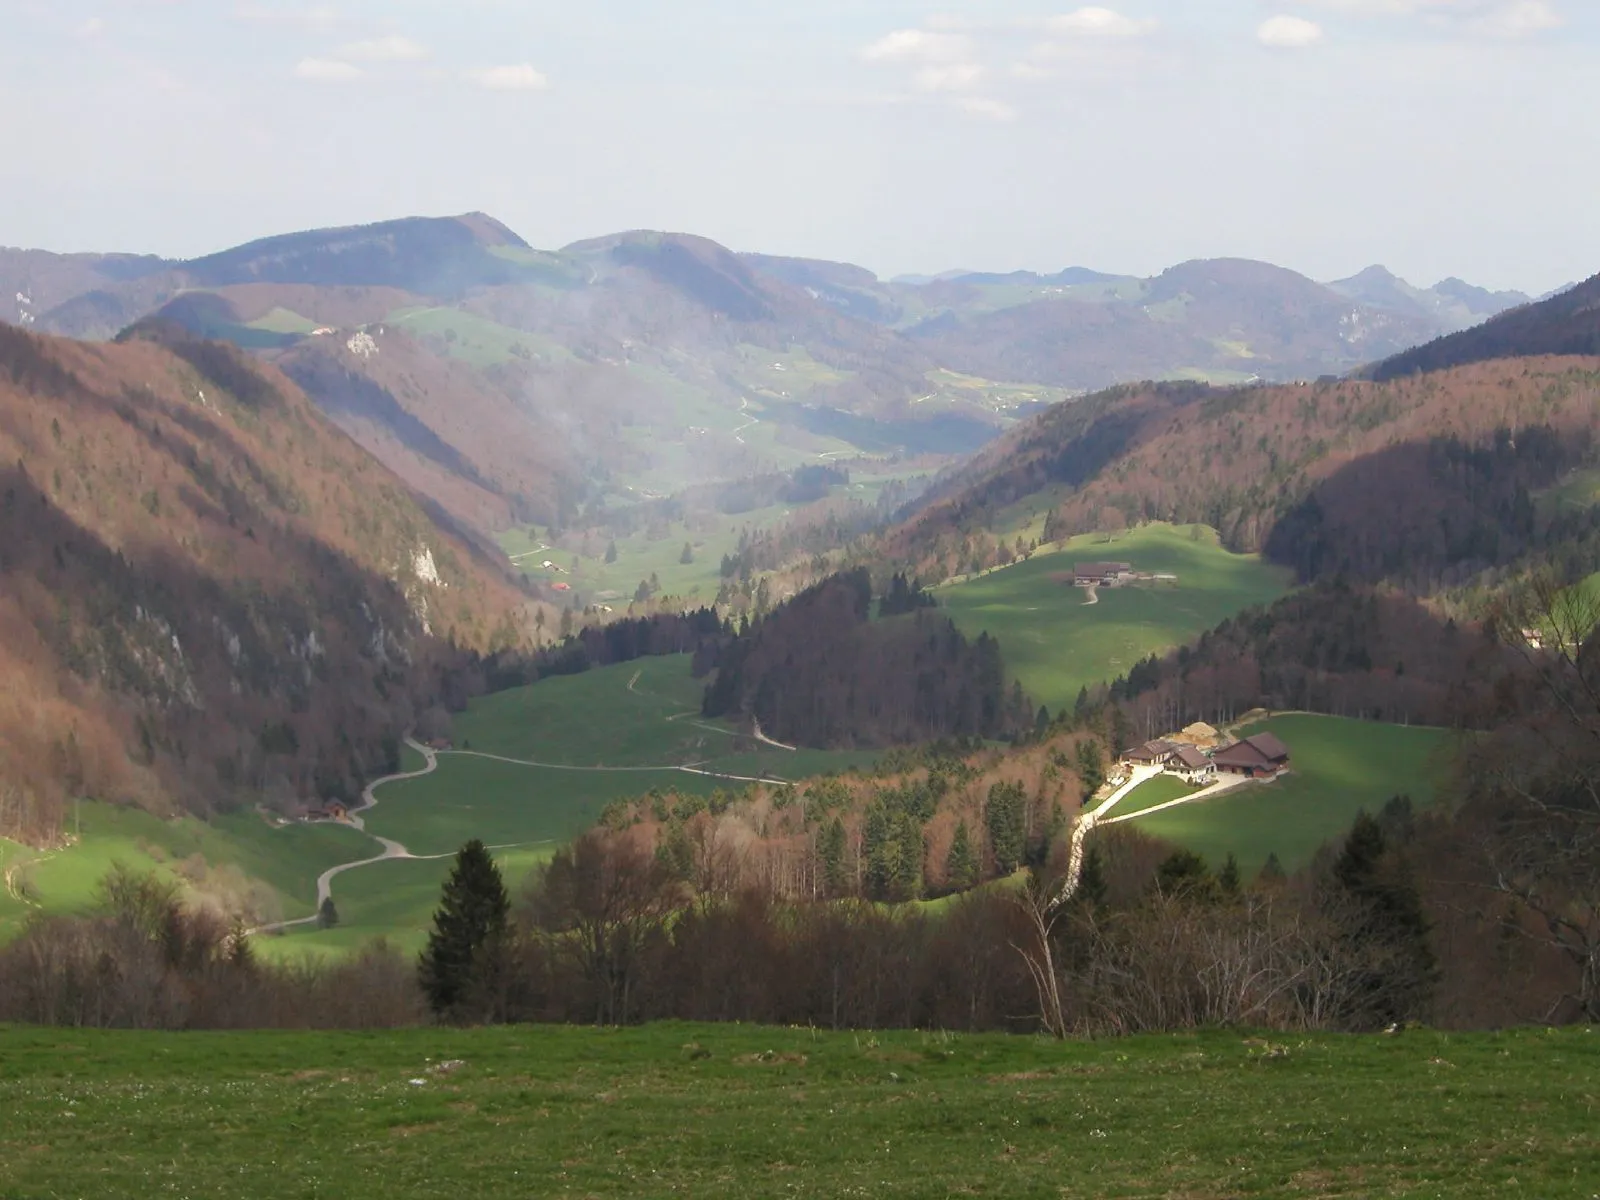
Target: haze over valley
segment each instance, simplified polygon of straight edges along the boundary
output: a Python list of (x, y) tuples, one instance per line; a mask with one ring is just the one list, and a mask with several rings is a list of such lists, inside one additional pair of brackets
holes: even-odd
[(23, 5), (0, 55), (0, 95), (26, 116), (0, 137), (0, 1195), (469, 1195), (1592, 1195), (1600, 944), (1600, 248), (1593, 222), (1596, 15), (1572, 0), (1336, 0), (1115, 7), (825, 5), (787, 14), (703, 0), (667, 15), (539, 5)]

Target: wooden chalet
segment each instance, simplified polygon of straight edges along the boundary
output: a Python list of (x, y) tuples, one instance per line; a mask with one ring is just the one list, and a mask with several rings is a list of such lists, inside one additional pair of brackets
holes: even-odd
[(1133, 567), (1130, 563), (1110, 562), (1074, 563), (1074, 582), (1076, 586), (1114, 586), (1122, 579), (1135, 573)]
[(1211, 758), (1198, 748), (1191, 745), (1179, 745), (1165, 765), (1168, 772), (1177, 775), (1191, 783), (1207, 783), (1215, 778), (1216, 768)]
[(1238, 741), (1217, 751), (1212, 760), (1218, 772), (1250, 778), (1273, 778), (1287, 768), (1290, 761), (1290, 749), (1279, 739), (1270, 733), (1261, 733)]
[(1123, 761), (1131, 766), (1161, 766), (1167, 764), (1178, 748), (1168, 741), (1157, 739), (1133, 748), (1124, 753)]

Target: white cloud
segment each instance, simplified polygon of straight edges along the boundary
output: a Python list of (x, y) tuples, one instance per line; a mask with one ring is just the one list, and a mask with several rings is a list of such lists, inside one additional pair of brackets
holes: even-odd
[(406, 62), (417, 61), (428, 57), (429, 52), (426, 47), (408, 38), (398, 35), (390, 35), (356, 42), (344, 47), (341, 52), (343, 58), (374, 62)]
[(977, 63), (964, 62), (944, 64), (930, 64), (917, 70), (912, 78), (919, 90), (930, 92), (949, 91), (967, 91), (976, 87), (982, 80), (985, 73), (984, 68)]
[(336, 10), (327, 6), (293, 7), (255, 3), (240, 3), (235, 6), (233, 14), (235, 19), (252, 23), (297, 27), (316, 32), (323, 32), (333, 28), (340, 20)]
[(1046, 18), (1044, 26), (1050, 34), (1062, 36), (1103, 37), (1121, 38), (1142, 36), (1153, 31), (1159, 24), (1154, 18), (1132, 18), (1108, 8), (1097, 6), (1087, 6), (1070, 13)]
[(1474, 20), (1470, 25), (1475, 31), (1497, 37), (1520, 38), (1555, 29), (1565, 24), (1564, 19), (1548, 0), (1513, 0), (1513, 2), (1502, 5)]
[(986, 97), (971, 96), (958, 98), (955, 102), (958, 108), (970, 114), (998, 121), (1014, 121), (1018, 115), (1017, 111), (1009, 105), (1001, 101)]
[(549, 78), (529, 64), (514, 64), (472, 69), (465, 73), (466, 78), (484, 88), (491, 90), (514, 91), (541, 91), (550, 87)]
[(82, 38), (89, 39), (100, 37), (106, 32), (106, 23), (102, 18), (94, 17), (83, 21), (75, 30), (76, 35)]
[(1268, 19), (1257, 29), (1257, 39), (1263, 45), (1274, 48), (1294, 49), (1305, 48), (1321, 42), (1325, 36), (1321, 26), (1309, 20), (1295, 16), (1279, 15)]
[(347, 82), (362, 78), (364, 73), (361, 69), (349, 63), (337, 60), (307, 57), (300, 60), (295, 69), (295, 75), (302, 79), (320, 82)]
[(1566, 24), (1556, 0), (1297, 0), (1298, 4), (1356, 17), (1420, 17), (1439, 27), (1461, 29), (1496, 37), (1524, 37), (1558, 28)]
[(956, 34), (916, 29), (905, 29), (892, 32), (866, 48), (861, 54), (866, 60), (874, 62), (952, 62), (968, 58), (972, 52), (972, 43), (967, 37)]

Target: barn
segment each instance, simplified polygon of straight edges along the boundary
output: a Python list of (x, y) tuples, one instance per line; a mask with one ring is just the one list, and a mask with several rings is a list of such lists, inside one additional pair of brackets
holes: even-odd
[(1238, 741), (1217, 751), (1212, 760), (1218, 772), (1252, 778), (1273, 778), (1289, 767), (1290, 749), (1272, 733), (1260, 733)]

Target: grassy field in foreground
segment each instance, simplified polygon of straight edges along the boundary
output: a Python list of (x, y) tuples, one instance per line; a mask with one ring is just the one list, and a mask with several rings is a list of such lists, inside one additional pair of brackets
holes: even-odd
[[(1081, 688), (1117, 678), (1143, 658), (1184, 644), (1245, 608), (1273, 601), (1289, 590), (1289, 573), (1252, 556), (1232, 554), (1219, 546), (1215, 532), (1203, 526), (1181, 527), (1150, 525), (1115, 536), (1091, 535), (1072, 539), (1059, 549), (1036, 553), (1029, 561), (939, 588), (937, 599), (968, 638), (985, 631), (998, 638), (1007, 668), (1036, 701), (1056, 712), (1074, 702)], [(1127, 561), (1141, 572), (1177, 575), (1177, 585), (1099, 589), (1097, 604), (1085, 604), (1085, 592), (1071, 586), (1071, 573), (1077, 561)]]
[(1293, 774), (1270, 784), (1246, 786), (1236, 792), (1138, 818), (1129, 827), (1189, 847), (1217, 868), (1231, 851), (1247, 875), (1258, 870), (1273, 852), (1289, 872), (1306, 864), (1322, 844), (1345, 833), (1360, 810), (1376, 814), (1393, 795), (1407, 794), (1419, 810), (1439, 801), (1438, 775), (1454, 736), (1446, 731), (1309, 715), (1285, 715), (1246, 729), (1245, 734), (1270, 729), (1291, 749)]
[(1072, 1044), (998, 1035), (822, 1033), (799, 1029), (667, 1024), (613, 1031), (572, 1028), (426, 1029), (374, 1034), (156, 1034), (0, 1028), (0, 1193), (7, 1196), (410, 1197), (526, 1196), (903, 1197), (1592, 1196), (1600, 1191), (1600, 1038), (1585, 1029), (1454, 1036), (1417, 1030), (1393, 1037), (1257, 1037), (1235, 1031)]

